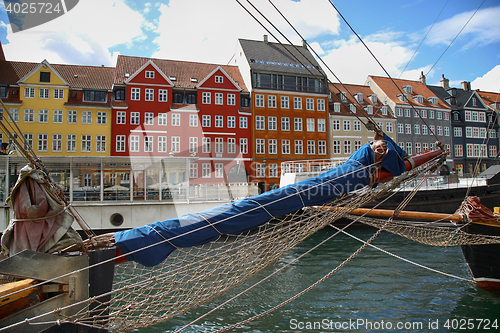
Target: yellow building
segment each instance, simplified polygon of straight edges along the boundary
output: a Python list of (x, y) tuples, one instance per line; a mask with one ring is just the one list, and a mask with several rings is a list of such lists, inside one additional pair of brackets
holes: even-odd
[[(112, 82), (114, 68), (70, 65), (51, 65), (45, 60), (38, 64), (4, 61), (0, 61), (0, 73), (5, 73), (6, 77), (0, 80), (2, 88), (2, 98), (11, 115), (15, 120), (25, 138), (23, 145), (29, 144), (38, 156), (110, 156), (111, 120), (111, 110), (110, 105)], [(6, 116), (3, 121), (12, 122), (11, 118)], [(1, 142), (8, 142), (4, 134)], [(9, 146), (10, 151), (15, 147)]]

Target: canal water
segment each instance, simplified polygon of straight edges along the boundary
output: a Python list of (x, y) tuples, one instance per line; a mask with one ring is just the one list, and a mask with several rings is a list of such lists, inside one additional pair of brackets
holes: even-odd
[[(478, 288), (472, 283), (427, 270), (408, 263), (372, 248), (367, 247), (346, 265), (325, 281), (304, 295), (268, 315), (247, 324), (230, 332), (489, 332), (500, 331), (500, 297)], [(277, 274), (267, 281), (181, 332), (210, 332), (237, 323), (271, 308), (295, 295), (326, 275), (358, 249), (362, 243), (340, 233), (327, 243)], [(434, 247), (423, 245), (383, 231), (372, 243), (378, 247), (419, 264), (450, 274), (471, 279), (467, 265), (464, 260), (460, 247)], [(163, 324), (136, 332), (172, 332), (190, 322), (294, 259), (334, 233), (334, 229), (328, 228), (314, 234), (244, 285), (212, 302)], [(376, 230), (369, 227), (351, 227), (346, 231), (366, 241)]]

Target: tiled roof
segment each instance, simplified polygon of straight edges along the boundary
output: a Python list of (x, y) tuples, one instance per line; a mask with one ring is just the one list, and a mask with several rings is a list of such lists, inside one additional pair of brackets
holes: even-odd
[[(173, 81), (176, 87), (193, 88), (219, 66), (245, 91), (247, 91), (238, 67), (229, 65), (221, 65), (205, 63), (191, 62), (150, 58), (145, 58), (119, 55), (118, 57), (114, 79), (114, 84), (122, 84), (127, 80), (126, 73), (133, 74), (150, 60), (168, 77), (175, 76), (177, 80)], [(196, 78), (198, 82), (192, 82), (191, 78)]]
[[(64, 79), (69, 84), (71, 88), (78, 89), (86, 88), (87, 89), (102, 89), (109, 90), (112, 88), (114, 68), (110, 67), (83, 66), (75, 65), (68, 65), (50, 64)], [(37, 67), (40, 63), (34, 63), (7, 61), (0, 61), (0, 84), (17, 84), (17, 82), (31, 71)]]
[[(402, 105), (410, 105), (410, 103), (401, 101), (397, 96), (401, 94), (401, 91), (404, 91), (402, 87), (409, 85), (413, 86), (412, 87), (412, 93), (408, 95), (408, 99), (409, 98), (413, 105), (418, 106), (433, 107), (437, 107), (449, 109), (450, 107), (440, 99), (438, 97), (438, 104), (436, 105), (431, 104), (427, 99), (430, 97), (437, 97), (427, 86), (419, 81), (415, 81), (400, 79), (393, 79), (394, 81), (400, 89), (396, 88), (393, 82), (390, 78), (374, 76), (369, 76), (373, 81), (376, 84), (382, 89), (389, 99), (391, 99), (395, 103)], [(417, 103), (412, 97), (418, 95), (422, 95), (424, 100), (423, 103)]]
[[(303, 75), (310, 76), (309, 70), (315, 75), (324, 74), (315, 58), (308, 49), (302, 46), (282, 45), (278, 43), (251, 40), (239, 39), (239, 42), (243, 50), (249, 64), (252, 70), (289, 74)], [(310, 66), (313, 68), (306, 68), (303, 66)]]
[[(329, 86), (330, 90), (338, 97), (337, 100), (334, 96), (334, 102), (340, 102), (340, 94), (345, 91), (346, 93), (347, 102), (343, 102), (348, 105), (353, 103), (359, 109), (360, 104), (355, 100), (354, 96), (358, 93), (362, 93), (363, 97), (361, 105), (364, 108), (369, 105), (373, 105), (373, 115), (369, 115), (378, 118), (394, 118), (389, 109), (387, 115), (383, 115), (380, 113), (380, 109), (383, 105), (378, 97), (376, 103), (372, 103), (368, 97), (374, 93), (369, 86), (361, 85), (350, 84), (330, 83)], [(340, 112), (332, 112), (332, 114), (353, 115), (349, 109), (349, 108), (341, 104), (340, 108)], [(363, 116), (358, 111), (357, 114), (359, 116)]]
[(477, 94), (481, 97), (484, 103), (498, 111), (500, 111), (500, 108), (496, 108), (492, 106), (492, 103), (497, 103), (497, 105), (500, 104), (500, 93), (487, 92), (478, 90), (476, 90)]

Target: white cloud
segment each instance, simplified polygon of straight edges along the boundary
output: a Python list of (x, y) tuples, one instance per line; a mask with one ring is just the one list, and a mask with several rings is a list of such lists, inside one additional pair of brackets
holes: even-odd
[(497, 65), (483, 76), (477, 78), (471, 82), (471, 89), (478, 89), (491, 92), (500, 92), (500, 65)]
[[(168, 5), (161, 5), (159, 9), (161, 13), (158, 26), (159, 36), (154, 40), (160, 48), (152, 57), (192, 61), (223, 63), (229, 61), (234, 52), (238, 38), (260, 40), (264, 34), (269, 34), (269, 41), (274, 41), (271, 35), (254, 20), (237, 2), (230, 0), (171, 0)], [(331, 7), (325, 2), (320, 2), (312, 0), (303, 0), (299, 2), (288, 0), (277, 0), (273, 2), (301, 34), (306, 39), (312, 39), (322, 35), (338, 33), (339, 23)], [(266, 0), (257, 0), (251, 2), (295, 44), (301, 44), (301, 39)], [(247, 2), (241, 1), (265, 26), (270, 28), (271, 32), (282, 42), (286, 42)], [(303, 18), (303, 12), (315, 12), (314, 20)]]
[(113, 60), (108, 48), (118, 44), (129, 43), (134, 39), (142, 35), (141, 27), (143, 22), (142, 16), (125, 5), (123, 0), (104, 1), (94, 0), (85, 0), (85, 4), (81, 1), (72, 10), (58, 18), (36, 27), (23, 31), (13, 33), (9, 24), (7, 37), (9, 44), (3, 45), (6, 58), (17, 61), (40, 62), (45, 58), (51, 63), (85, 64), (114, 66)]
[[(458, 37), (462, 39), (468, 39), (463, 49), (467, 49), (476, 45), (486, 45), (500, 41), (500, 20), (497, 19), (500, 15), (500, 7), (492, 7), (479, 10), (470, 21)], [(452, 41), (474, 13), (474, 11), (468, 11), (456, 15), (451, 18), (436, 23), (426, 39), (426, 43), (431, 45), (442, 44), (447, 45)]]

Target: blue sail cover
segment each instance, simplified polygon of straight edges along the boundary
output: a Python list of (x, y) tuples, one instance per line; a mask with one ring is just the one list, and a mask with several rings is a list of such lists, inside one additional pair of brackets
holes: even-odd
[[(241, 234), (264, 224), (272, 218), (293, 212), (304, 207), (322, 205), (342, 195), (362, 188), (370, 183), (371, 169), (373, 162), (373, 150), (366, 144), (355, 152), (355, 157), (348, 160), (340, 166), (309, 179), (290, 185), (266, 192), (262, 194), (230, 203), (198, 213), (185, 214), (181, 217), (153, 223), (140, 227), (115, 233), (116, 244), (129, 261), (135, 261), (145, 266), (154, 266), (166, 259), (170, 253), (178, 247), (188, 247), (201, 245), (215, 240), (222, 234)], [(393, 160), (389, 165), (397, 165), (397, 161)], [(388, 150), (392, 149), (388, 143)], [(401, 159), (400, 155), (394, 158)], [(395, 175), (401, 174), (404, 170)]]

